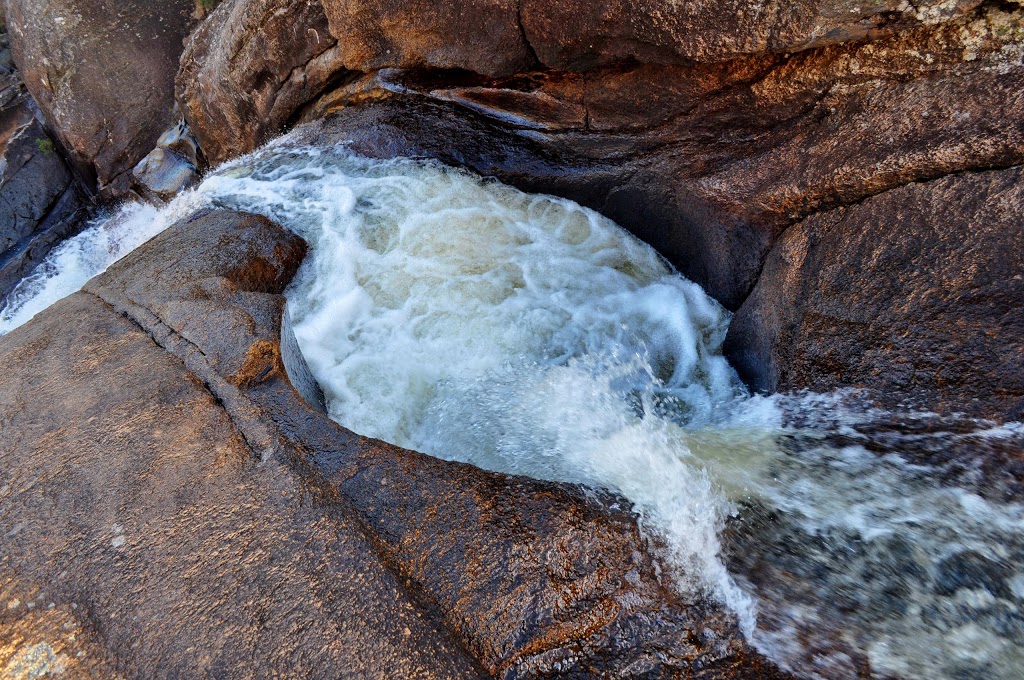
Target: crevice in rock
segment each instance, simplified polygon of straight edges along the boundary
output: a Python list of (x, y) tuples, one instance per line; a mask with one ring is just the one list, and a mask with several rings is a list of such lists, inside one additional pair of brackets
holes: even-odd
[[(358, 71), (340, 70), (302, 102), (287, 118), (282, 126), (282, 130), (288, 130), (298, 124), (309, 109), (317, 103), (320, 99), (334, 91), (356, 82), (368, 74)], [(285, 80), (274, 96), (275, 102), (280, 91), (289, 80)], [(304, 69), (308, 67), (308, 63), (300, 68)]]
[(91, 286), (86, 286), (82, 291), (97, 298), (115, 313), (127, 319), (152, 339), (155, 344), (181, 361), (187, 370), (201, 382), (216, 402), (222, 407), (256, 459), (264, 463), (271, 458), (278, 448), (278, 434), (250, 414), (256, 411), (253, 405), (245, 395), (214, 370), (202, 349), (182, 336), (147, 308), (109, 296)]
[(544, 68), (545, 66), (528, 37), (527, 32), (523, 23), (522, 14), (522, 0), (518, 0), (516, 7), (516, 20), (519, 32), (525, 47), (533, 59), (537, 68)]
[[(308, 444), (279, 430), (278, 424), (241, 390), (232, 385), (215, 370), (200, 347), (180, 334), (147, 308), (128, 301), (122, 301), (86, 286), (83, 292), (95, 297), (115, 314), (124, 318), (148, 336), (154, 344), (178, 359), (205, 389), (214, 401), (225, 413), (255, 459), (262, 463), (275, 459), (293, 473), (326, 514), (344, 513), (348, 521), (353, 521), (373, 548), (382, 564), (394, 575), (395, 581), (424, 614), (435, 622), (477, 667), (481, 677), (491, 677), (476, 654), (471, 649), (467, 638), (442, 610), (440, 604), (402, 564), (393, 547), (380, 537), (351, 501), (325, 479), (324, 474), (304, 452), (308, 449)], [(354, 474), (366, 471), (363, 467)]]

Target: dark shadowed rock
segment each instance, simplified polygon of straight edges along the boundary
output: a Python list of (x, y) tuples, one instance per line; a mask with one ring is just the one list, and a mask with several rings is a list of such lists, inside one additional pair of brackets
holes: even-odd
[(135, 0), (108, 2), (101, 0), (5, 0), (7, 26), (12, 38), (15, 59), (30, 92), (86, 184), (112, 196), (127, 191), (131, 168), (152, 149), (159, 134), (173, 123), (173, 80), (194, 5), (193, 0), (176, 0), (164, 3)]
[[(0, 105), (0, 119), (11, 125), (22, 123), (12, 130), (3, 130), (0, 136), (0, 303), (8, 295), (19, 279), (44, 258), (53, 246), (76, 231), (84, 220), (82, 198), (52, 139), (33, 115), (30, 103), (17, 97), (6, 108)], [(21, 87), (19, 82), (10, 87)]]
[(3, 165), (0, 171), (0, 196), (3, 200), (0, 206), (0, 257), (32, 234), (55, 202), (71, 185), (71, 176), (57, 152), (53, 141), (37, 121), (33, 120), (14, 132), (3, 149)]
[[(262, 677), (282, 673), (314, 678), (354, 674), (372, 677), (526, 677), (617, 676), (724, 678), (782, 677), (743, 642), (730, 618), (706, 602), (683, 599), (663, 581), (633, 518), (575, 487), (511, 477), (438, 460), (354, 435), (324, 417), (320, 406), (304, 401), (286, 376), (305, 373), (301, 360), (280, 343), (283, 291), (304, 255), (303, 242), (259, 217), (209, 212), (168, 230), (58, 305), (0, 341), (0, 368), (8, 378), (0, 386), (0, 530), (13, 538), (0, 545), (0, 593), (12, 599), (0, 613), (20, 635), (0, 634), (0, 665), (39, 658), (79, 675), (99, 676), (112, 666), (127, 677)], [(76, 632), (74, 638), (55, 634), (58, 624)]]
[(37, 119), (38, 111), (21, 80), (20, 75), (12, 59), (8, 34), (0, 28), (0, 305), (19, 279), (48, 254), (52, 247), (77, 230), (84, 220), (82, 197), (52, 138)]
[(948, 596), (954, 595), (959, 589), (983, 589), (989, 591), (992, 595), (1012, 600), (1013, 594), (1008, 582), (1013, 578), (1013, 567), (1007, 563), (989, 558), (975, 551), (967, 550), (955, 553), (938, 564), (936, 573), (935, 592)]
[(767, 391), (803, 389), (826, 390), (847, 386), (866, 387), (887, 403), (899, 402), (978, 416), (1020, 420), (1024, 415), (1024, 255), (1024, 170), (1018, 169), (963, 174), (895, 189), (853, 206), (816, 215), (789, 229), (772, 251), (756, 288), (734, 319), (726, 346), (734, 365), (754, 386)]

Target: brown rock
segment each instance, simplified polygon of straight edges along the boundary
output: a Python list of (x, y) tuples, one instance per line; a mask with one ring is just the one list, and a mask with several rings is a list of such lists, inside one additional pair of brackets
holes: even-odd
[(110, 196), (127, 192), (131, 168), (152, 149), (161, 132), (173, 123), (173, 80), (184, 38), (190, 26), (193, 0), (178, 0), (161, 4), (140, 0), (123, 0), (114, 4), (99, 0), (5, 0), (7, 26), (11, 34), (15, 58), (29, 90), (86, 185)]
[[(213, 162), (253, 150), (279, 132), (302, 105), (323, 93), (329, 84), (337, 84), (345, 79), (345, 69), (336, 39), (331, 35), (321, 3), (304, 0), (231, 0), (222, 5), (192, 35), (181, 58), (181, 68), (176, 80), (177, 96), (182, 110), (206, 157)], [(230, 102), (222, 96), (232, 92)]]
[(885, 403), (901, 402), (943, 411), (962, 411), (973, 416), (1018, 420), (1024, 416), (1024, 284), (1024, 170), (1019, 169), (963, 174), (892, 190), (850, 207), (818, 214), (789, 229), (772, 251), (758, 284), (733, 321), (726, 347), (736, 368), (756, 387), (769, 391), (809, 388), (818, 391), (850, 386), (868, 388)]
[(577, 0), (523, 0), (521, 14), (525, 33), (542, 63), (549, 67), (577, 69), (623, 61), (646, 63), (684, 63), (688, 61), (719, 61), (750, 54), (794, 52), (813, 47), (884, 35), (922, 22), (935, 23), (977, 6), (982, 0), (930, 1), (913, 6), (900, 0), (800, 2), (769, 1), (753, 4), (745, 0), (702, 0), (676, 4), (661, 0), (616, 0), (600, 3)]
[[(11, 607), (26, 638), (0, 639), (0, 666), (35, 656), (62, 661), (75, 675), (100, 675), (113, 665), (127, 677), (264, 677), (280, 673), (315, 678), (354, 674), (375, 677), (500, 675), (506, 677), (609, 675), (770, 678), (783, 676), (743, 643), (730, 619), (705, 602), (687, 602), (663, 583), (632, 517), (567, 485), (530, 481), (441, 461), (356, 436), (326, 419), (319, 407), (303, 400), (287, 378), (304, 373), (302, 362), (280, 340), (284, 289), (305, 254), (302, 242), (259, 217), (210, 212), (167, 230), (74, 295), (0, 341), (0, 425), (0, 531), (15, 538), (0, 544), (0, 592), (55, 605), (45, 618)], [(68, 621), (79, 632), (72, 642), (52, 638), (56, 623)], [(27, 639), (44, 641), (48, 648), (28, 648)]]
[[(301, 82), (317, 83), (284, 102), (243, 108), (233, 85), (258, 71), (223, 61), (209, 71), (202, 56), (216, 45), (216, 31), (191, 43), (192, 66), (211, 86), (202, 92), (185, 86), (181, 93), (200, 139), (218, 160), (249, 149), (290, 121), (310, 121), (336, 112), (327, 125), (301, 133), (311, 143), (348, 143), (369, 157), (424, 156), (467, 167), (528, 190), (567, 196), (608, 215), (662, 252), (678, 269), (731, 309), (738, 309), (758, 281), (766, 258), (782, 233), (801, 221), (910, 184), (964, 172), (1024, 165), (1024, 8), (1017, 4), (971, 1), (910, 6), (886, 2), (817, 6), (813, 9), (768, 4), (759, 15), (723, 2), (665, 6), (661, 3), (582, 5), (571, 2), (522, 4), (519, 22), (544, 68), (502, 77), (466, 62), (459, 71), (443, 70), (419, 56), (406, 63), (401, 52), (382, 47), (408, 35), (413, 52), (435, 37), (431, 23), (413, 37), (407, 14), (419, 6), (401, 2), (394, 26), (361, 4), (326, 3), (337, 45), (348, 44), (334, 14), (343, 9), (391, 32), (334, 75), (343, 81), (336, 88), (322, 68)], [(229, 117), (230, 125), (211, 124), (210, 111)], [(295, 104), (313, 90), (327, 90), (313, 100)], [(349, 68), (384, 70), (356, 75)], [(470, 16), (483, 5), (465, 4)], [(745, 351), (736, 340), (734, 357)]]
[[(33, 375), (9, 372), (13, 382), (46, 402), (25, 412), (9, 400), (18, 393), (4, 389), (4, 471), (3, 527), (18, 537), (4, 542), (0, 581), (19, 574), (36, 588), (36, 598), (71, 611), (75, 627), (103, 640), (105, 650), (128, 677), (266, 677), (279, 673), (332, 678), (345, 671), (373, 677), (432, 675), (451, 677), (474, 676), (472, 663), (387, 568), (374, 558), (369, 540), (353, 520), (320, 505), (278, 460), (258, 461), (221, 406), (180, 361), (160, 348), (144, 331), (91, 294), (79, 293), (60, 303), (46, 317), (11, 334), (4, 342), (4, 366), (16, 358), (34, 363)], [(68, 670), (83, 671), (95, 663), (88, 645), (72, 645)], [(40, 640), (43, 632), (31, 626), (26, 641)], [(63, 376), (46, 375), (60, 364)]]
[(507, 76), (530, 70), (538, 65), (519, 24), (519, 0), (465, 0), (439, 3), (428, 0), (326, 0), (323, 4), (329, 22), (331, 34), (338, 40), (344, 65), (349, 70), (367, 72), (384, 68), (445, 69), (461, 69), (487, 76)]

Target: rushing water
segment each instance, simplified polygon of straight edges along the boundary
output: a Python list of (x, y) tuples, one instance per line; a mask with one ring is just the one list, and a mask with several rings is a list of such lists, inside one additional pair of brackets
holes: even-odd
[(287, 294), (301, 347), (328, 400), (330, 416), (357, 432), (487, 468), (614, 489), (631, 500), (646, 529), (661, 536), (680, 589), (710, 593), (735, 612), (749, 637), (775, 659), (809, 677), (1018, 678), (1024, 674), (1024, 517), (1015, 452), (1024, 446), (1024, 428), (873, 411), (851, 394), (765, 398), (749, 396), (720, 353), (730, 314), (611, 221), (568, 201), (528, 194), (429, 162), (369, 161), (343, 151), (293, 147), (286, 140), (225, 167), (163, 209), (131, 204), (65, 244), (19, 288), (0, 314), (0, 334), (15, 327), (159, 231), (200, 207), (226, 207), (262, 213), (298, 232), (310, 243), (311, 252)]

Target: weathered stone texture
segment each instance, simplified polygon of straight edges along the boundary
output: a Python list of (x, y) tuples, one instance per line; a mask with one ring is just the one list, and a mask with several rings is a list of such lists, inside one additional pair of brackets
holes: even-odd
[(124, 0), (114, 3), (101, 0), (5, 0), (7, 27), (12, 37), (15, 58), (28, 89), (86, 185), (108, 195), (122, 195), (128, 188), (131, 168), (152, 149), (157, 137), (173, 123), (173, 84), (183, 40), (192, 23), (193, 0), (156, 3), (145, 0)]
[[(732, 309), (750, 292), (773, 241), (786, 227), (815, 212), (854, 202), (900, 185), (963, 170), (1014, 165), (1024, 161), (1024, 65), (1022, 10), (970, 2), (911, 12), (867, 4), (857, 11), (889, 16), (886, 30), (869, 30), (870, 42), (851, 42), (844, 31), (817, 40), (818, 29), (797, 30), (801, 40), (765, 39), (739, 52), (714, 52), (717, 62), (695, 63), (686, 58), (659, 62), (654, 53), (570, 60), (548, 67), (497, 79), (478, 59), (467, 59), (455, 73), (425, 62), (409, 69), (396, 50), (365, 48), (377, 59), (313, 58), (300, 54), (280, 67), (226, 60), (246, 34), (241, 20), (194, 37), (184, 59), (178, 94), (203, 147), (217, 160), (254, 148), (296, 116), (309, 120), (334, 110), (389, 98), (451, 102), (462, 115), (487, 117), (502, 136), (509, 172), (501, 178), (544, 191), (544, 177), (531, 174), (535, 147), (562, 178), (549, 189), (602, 210), (655, 246), (683, 272)], [(622, 9), (580, 10), (576, 22), (550, 20), (571, 35), (602, 29), (608, 45), (626, 46), (617, 30), (648, 32), (668, 14), (653, 7), (637, 8), (627, 23)], [(296, 72), (308, 84), (305, 94), (333, 87), (326, 96), (305, 106), (276, 97), (264, 103), (246, 100), (249, 79), (260, 73), (279, 84)], [(395, 25), (372, 13), (375, 3), (327, 3), (327, 13), (359, 14), (366, 21), (418, 45), (421, 36), (397, 18)], [(686, 36), (747, 36), (730, 22), (739, 14), (717, 2), (686, 8), (720, 18), (729, 28), (702, 28)], [(494, 146), (476, 137), (443, 137), (450, 157), (482, 155), (474, 147)], [(571, 2), (532, 7), (522, 7), (524, 26), (531, 14), (557, 17)], [(280, 2), (229, 3), (231, 17), (257, 17), (256, 7)], [(329, 26), (341, 51), (349, 38), (332, 19)], [(772, 46), (819, 46), (788, 55)], [(360, 69), (388, 69), (357, 80)], [(666, 44), (689, 45), (693, 40), (665, 38)], [(819, 17), (839, 17), (836, 9), (821, 9)], [(339, 84), (322, 71), (334, 61), (333, 72)], [(400, 3), (403, 12), (413, 12), (415, 3)], [(321, 35), (324, 21), (318, 15), (315, 32)], [(420, 146), (442, 146), (424, 138)], [(292, 33), (275, 32), (272, 42)]]
[(884, 402), (1012, 420), (1024, 419), (1024, 215), (1024, 170), (1020, 169), (960, 174), (929, 182), (905, 186), (848, 207), (818, 214), (789, 229), (774, 248), (756, 288), (735, 317), (726, 346), (734, 365), (753, 386), (767, 391), (809, 389), (825, 391), (841, 387), (869, 388)]

